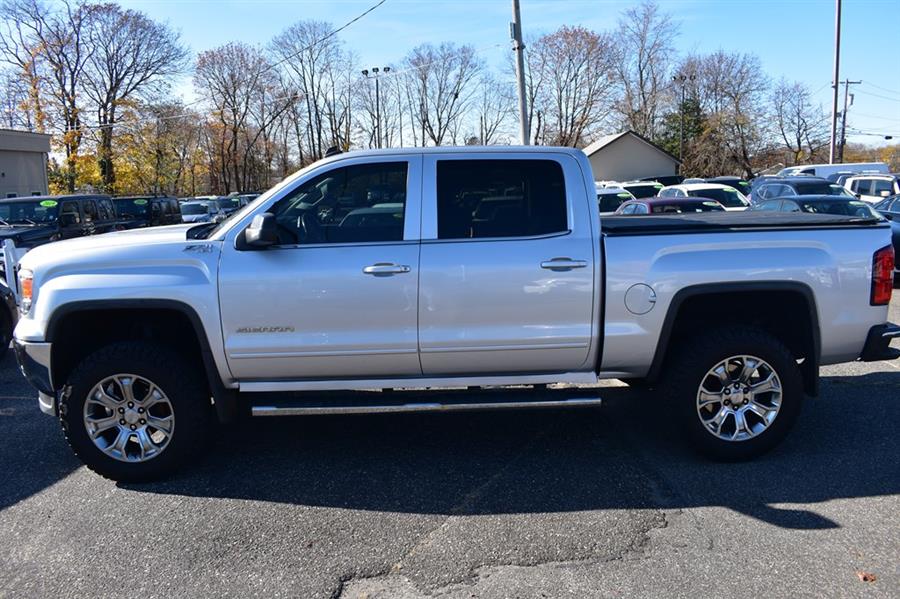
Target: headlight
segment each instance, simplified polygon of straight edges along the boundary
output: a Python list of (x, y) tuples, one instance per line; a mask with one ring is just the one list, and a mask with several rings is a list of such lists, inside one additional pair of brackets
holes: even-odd
[(33, 274), (31, 270), (20, 269), (18, 273), (18, 277), (20, 296), (20, 309), (23, 313), (27, 313), (31, 308), (33, 292)]

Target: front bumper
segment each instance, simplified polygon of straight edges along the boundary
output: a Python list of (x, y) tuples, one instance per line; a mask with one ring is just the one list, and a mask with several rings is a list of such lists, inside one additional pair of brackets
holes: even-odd
[(39, 391), (39, 403), (42, 411), (51, 414), (55, 414), (56, 408), (56, 393), (52, 378), (51, 357), (52, 344), (40, 342), (27, 342), (16, 339), (13, 344), (19, 368), (29, 383)]
[(863, 361), (869, 361), (892, 360), (900, 357), (900, 349), (890, 347), (890, 344), (893, 339), (900, 337), (900, 326), (892, 323), (885, 323), (871, 328), (869, 332), (862, 352), (859, 358)]

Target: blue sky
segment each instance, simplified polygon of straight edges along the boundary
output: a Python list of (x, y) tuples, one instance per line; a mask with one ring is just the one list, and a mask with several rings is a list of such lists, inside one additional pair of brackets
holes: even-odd
[[(772, 79), (784, 77), (805, 82), (826, 109), (830, 109), (830, 84), (833, 62), (834, 4), (833, 0), (662, 0), (658, 3), (680, 23), (680, 34), (675, 43), (680, 53), (724, 50), (756, 53), (761, 59), (765, 70)], [(339, 35), (366, 65), (394, 65), (412, 48), (421, 43), (447, 41), (474, 46), (488, 64), (501, 68), (509, 51), (510, 0), (388, 0), (380, 7)], [(263, 45), (294, 21), (305, 19), (326, 20), (339, 27), (373, 4), (377, 0), (121, 0), (122, 5), (140, 10), (180, 31), (184, 40), (195, 53), (235, 40)], [(844, 2), (841, 68), (841, 79), (863, 80), (863, 84), (852, 88), (856, 99), (848, 114), (852, 129), (879, 134), (894, 134), (894, 144), (900, 139), (900, 44), (897, 33), (900, 22), (900, 0), (849, 0)], [(637, 2), (594, 0), (521, 0), (523, 26), (527, 35), (553, 31), (561, 25), (580, 25), (597, 30), (613, 29), (621, 10)], [(887, 143), (875, 135), (854, 135), (849, 139), (875, 145)], [(188, 93), (189, 85), (185, 82), (178, 88)]]

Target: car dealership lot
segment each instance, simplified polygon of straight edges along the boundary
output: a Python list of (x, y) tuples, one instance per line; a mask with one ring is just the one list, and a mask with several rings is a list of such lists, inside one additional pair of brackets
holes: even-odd
[[(607, 401), (600, 410), (255, 420), (240, 431), (221, 431), (209, 457), (171, 481), (146, 485), (118, 485), (88, 472), (69, 451), (55, 422), (39, 413), (33, 394), (7, 355), (0, 369), (0, 596), (223, 596), (378, 597), (436, 595), (453, 597), (562, 596), (896, 596), (900, 587), (900, 363), (859, 363), (823, 369), (822, 397), (807, 402), (795, 432), (774, 452), (754, 462), (728, 465), (707, 462), (686, 451), (669, 425), (659, 397), (616, 386), (599, 390)], [(900, 322), (900, 300), (894, 299), (890, 320)], [(859, 580), (864, 573), (875, 575), (874, 583)]]

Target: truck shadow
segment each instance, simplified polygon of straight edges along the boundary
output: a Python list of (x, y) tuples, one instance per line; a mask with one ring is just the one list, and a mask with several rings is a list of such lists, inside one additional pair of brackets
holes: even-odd
[(900, 435), (896, 434), (900, 411), (900, 373), (886, 372), (853, 377), (825, 377), (822, 397), (807, 401), (799, 423), (786, 442), (768, 455), (749, 463), (723, 464), (702, 460), (682, 445), (660, 398), (622, 388), (602, 388), (606, 403), (601, 410), (429, 415), (257, 419), (239, 428), (221, 430), (211, 455), (174, 479), (160, 483), (128, 486), (140, 492), (243, 499), (364, 510), (459, 515), (540, 513), (608, 509), (676, 509), (703, 506), (723, 506), (782, 528), (815, 529), (839, 527), (839, 523), (792, 504), (812, 504), (837, 499), (900, 494)]

